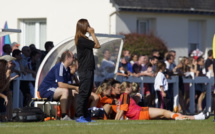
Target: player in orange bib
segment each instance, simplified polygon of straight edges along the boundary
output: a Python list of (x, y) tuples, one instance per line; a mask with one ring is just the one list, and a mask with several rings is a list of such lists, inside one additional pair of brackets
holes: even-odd
[(123, 116), (124, 114), (128, 119), (133, 120), (141, 120), (160, 119), (164, 118), (178, 120), (203, 120), (209, 117), (209, 113), (208, 112), (204, 113), (203, 112), (197, 115), (191, 116), (182, 115), (178, 113), (174, 113), (170, 111), (164, 109), (147, 107), (141, 107), (136, 104), (136, 103), (130, 95), (132, 92), (131, 82), (123, 82), (120, 87), (122, 95), (120, 97), (120, 101), (119, 110), (116, 115), (115, 120), (120, 120)]

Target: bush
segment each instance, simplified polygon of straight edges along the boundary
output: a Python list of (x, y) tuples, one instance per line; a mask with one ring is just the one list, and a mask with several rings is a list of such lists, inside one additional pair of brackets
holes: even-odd
[(164, 42), (159, 38), (152, 34), (145, 35), (147, 34), (129, 33), (131, 34), (123, 34), (125, 37), (123, 50), (129, 50), (131, 54), (146, 55), (150, 56), (153, 49), (159, 50), (160, 53), (163, 58), (164, 53), (168, 50)]

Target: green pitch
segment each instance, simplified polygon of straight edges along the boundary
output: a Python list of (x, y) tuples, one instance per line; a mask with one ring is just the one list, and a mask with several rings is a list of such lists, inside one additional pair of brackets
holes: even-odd
[(85, 134), (215, 134), (215, 122), (213, 122), (213, 117), (210, 117), (209, 119), (201, 121), (185, 121), (163, 120), (156, 120), (142, 121), (138, 120), (138, 121), (125, 120), (121, 121), (107, 120), (106, 121), (102, 120), (98, 120), (94, 123), (77, 123), (74, 121), (48, 121), (44, 122), (22, 123), (0, 123), (0, 134), (80, 134), (78, 133)]

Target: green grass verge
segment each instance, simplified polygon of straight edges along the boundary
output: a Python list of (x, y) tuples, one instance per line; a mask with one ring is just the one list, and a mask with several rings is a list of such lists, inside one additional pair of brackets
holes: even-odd
[(185, 121), (163, 120), (154, 120), (144, 121), (136, 120), (138, 121), (125, 120), (121, 121), (107, 120), (98, 120), (94, 123), (77, 123), (74, 121), (50, 121), (42, 122), (22, 123), (16, 123), (12, 122), (4, 123), (0, 123), (0, 134), (77, 134), (114, 134), (122, 134), (120, 133), (127, 134), (215, 134), (215, 122), (213, 122), (213, 117), (210, 117), (209, 119), (201, 121)]

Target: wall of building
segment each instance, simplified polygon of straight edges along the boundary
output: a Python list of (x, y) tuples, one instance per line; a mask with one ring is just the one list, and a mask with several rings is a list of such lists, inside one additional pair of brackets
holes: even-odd
[[(4, 28), (3, 27), (6, 20), (9, 28), (20, 28), (18, 20), (21, 19), (45, 18), (47, 21), (47, 40), (52, 40), (56, 44), (69, 37), (74, 36), (77, 22), (80, 18), (85, 18), (89, 20), (90, 24), (95, 30), (96, 33), (109, 33), (109, 15), (116, 9), (112, 5), (109, 0), (29, 0), (6, 0), (3, 2), (1, 2), (0, 13), (0, 28)], [(15, 34), (10, 35), (12, 41), (19, 41), (19, 35)], [(20, 44), (23, 45), (25, 44)]]
[(137, 30), (137, 20), (140, 18), (148, 18), (155, 19), (155, 34), (159, 37), (165, 42), (169, 49), (173, 49), (176, 50), (177, 54), (177, 58), (181, 56), (188, 56), (189, 30), (189, 20), (203, 20), (205, 23), (203, 35), (202, 47), (202, 51), (205, 52), (212, 47), (212, 40), (213, 36), (215, 33), (215, 17), (211, 16), (203, 15), (186, 15), (170, 14), (166, 14), (144, 13), (136, 13), (122, 12), (117, 14), (116, 25), (116, 33), (120, 33), (121, 32), (125, 33), (136, 32)]

